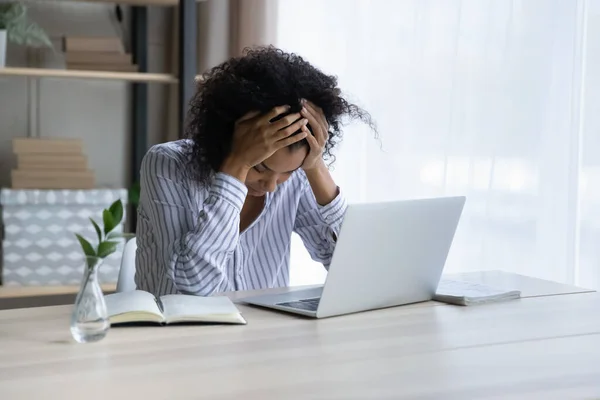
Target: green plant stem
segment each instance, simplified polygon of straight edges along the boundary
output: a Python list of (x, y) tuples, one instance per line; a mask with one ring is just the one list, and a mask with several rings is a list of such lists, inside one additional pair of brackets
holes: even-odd
[[(89, 282), (90, 276), (91, 276), (89, 263), (86, 261), (87, 268), (86, 269), (85, 280), (82, 285), (79, 292), (80, 294), (83, 293), (84, 290)], [(93, 266), (92, 269), (93, 271)]]

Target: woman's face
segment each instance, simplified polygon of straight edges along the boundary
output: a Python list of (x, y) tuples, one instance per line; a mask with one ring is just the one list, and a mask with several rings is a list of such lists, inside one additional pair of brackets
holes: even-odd
[(283, 183), (290, 177), (293, 172), (301, 167), (308, 153), (308, 148), (304, 146), (291, 150), (288, 148), (283, 148), (274, 153), (272, 156), (256, 166), (249, 171), (245, 183), (248, 189), (248, 195), (256, 197), (264, 196), (268, 192), (273, 192), (279, 184)]

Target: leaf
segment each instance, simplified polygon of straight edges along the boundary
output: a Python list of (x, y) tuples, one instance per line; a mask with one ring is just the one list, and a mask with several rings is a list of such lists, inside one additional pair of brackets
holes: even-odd
[(0, 4), (0, 21), (7, 25), (18, 23), (22, 23), (25, 19), (26, 13), (26, 8), (24, 4), (20, 3), (15, 3), (9, 4), (3, 3), (5, 4)]
[(110, 206), (109, 211), (111, 212), (115, 226), (119, 225), (120, 224), (123, 217), (123, 205), (121, 201), (122, 200), (117, 200)]
[(111, 241), (104, 241), (99, 244), (98, 249), (98, 257), (103, 258), (104, 258), (111, 254), (115, 252), (118, 244), (119, 244), (119, 242)]
[(32, 23), (32, 24), (28, 25), (26, 31), (26, 35), (25, 40), (27, 45), (33, 47), (45, 47), (52, 48), (53, 46), (51, 41), (44, 30), (36, 24)]
[(46, 47), (53, 48), (52, 43), (45, 31), (38, 24), (28, 22), (27, 17), (27, 9), (25, 5), (20, 3), (15, 3), (7, 6), (0, 7), (0, 27), (7, 30), (8, 38), (11, 42), (22, 45), (26, 45), (36, 47)]
[(116, 225), (114, 222), (112, 214), (107, 208), (103, 212), (104, 233), (107, 235), (114, 229)]
[(77, 234), (76, 235), (76, 236), (78, 240), (79, 241), (85, 255), (93, 257), (97, 255), (92, 245), (85, 239), (81, 236)]
[(102, 240), (102, 232), (100, 228), (96, 222), (95, 222), (91, 217), (90, 220), (92, 223), (97, 234), (98, 238), (98, 242), (99, 244)]

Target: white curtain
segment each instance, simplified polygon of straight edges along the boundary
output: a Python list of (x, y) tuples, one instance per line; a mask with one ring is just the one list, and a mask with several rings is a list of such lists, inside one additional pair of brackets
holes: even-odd
[[(369, 110), (379, 125), (380, 141), (375, 140), (363, 125), (348, 125), (333, 174), (351, 202), (359, 202), (465, 194), (468, 200), (444, 271), (449, 272), (484, 270), (502, 270), (600, 289), (600, 90), (600, 0), (278, 0), (277, 45), (301, 55), (325, 71), (338, 76), (341, 87), (351, 99)], [(310, 261), (297, 238), (292, 249), (292, 284), (323, 282), (325, 272)]]

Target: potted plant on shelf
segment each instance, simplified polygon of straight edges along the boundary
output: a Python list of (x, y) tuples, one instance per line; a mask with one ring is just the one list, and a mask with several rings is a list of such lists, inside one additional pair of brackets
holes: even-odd
[(104, 209), (102, 215), (103, 220), (101, 226), (93, 218), (89, 218), (96, 232), (98, 244), (95, 248), (87, 239), (80, 235), (76, 235), (85, 256), (84, 272), (81, 286), (76, 298), (71, 320), (71, 333), (74, 339), (81, 343), (94, 342), (103, 339), (110, 328), (104, 296), (98, 280), (98, 271), (104, 259), (116, 251), (121, 239), (128, 240), (134, 236), (131, 234), (114, 232), (123, 219), (123, 205), (121, 200), (116, 200), (108, 209)]
[(0, 4), (0, 69), (6, 66), (6, 54), (7, 44), (9, 41), (16, 44), (37, 47), (53, 47), (49, 38), (43, 29), (35, 23), (28, 20), (27, 13), (27, 6), (21, 2), (15, 2)]

